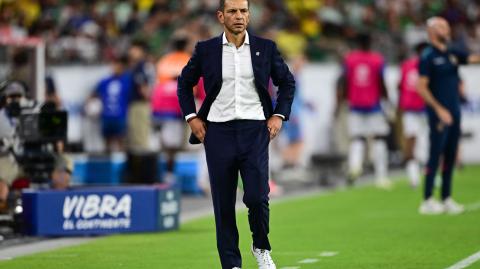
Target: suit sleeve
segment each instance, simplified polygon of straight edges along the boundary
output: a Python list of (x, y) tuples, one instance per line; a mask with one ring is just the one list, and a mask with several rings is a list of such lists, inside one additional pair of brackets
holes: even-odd
[(184, 117), (193, 113), (196, 113), (195, 101), (193, 93), (193, 87), (198, 84), (201, 74), (201, 62), (199, 58), (199, 43), (197, 43), (191, 58), (183, 69), (178, 79), (177, 94), (180, 106)]
[(291, 107), (293, 101), (295, 90), (296, 85), (294, 77), (290, 71), (287, 65), (284, 61), (279, 52), (275, 43), (273, 43), (272, 53), (271, 76), (274, 85), (278, 87), (277, 98), (277, 103), (274, 109), (274, 114), (279, 114), (284, 116), (284, 120), (288, 120), (290, 115)]

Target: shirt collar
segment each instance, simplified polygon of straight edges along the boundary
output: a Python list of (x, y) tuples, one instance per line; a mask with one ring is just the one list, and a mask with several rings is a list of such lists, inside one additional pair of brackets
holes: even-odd
[[(246, 31), (245, 38), (243, 45), (246, 44), (250, 45), (250, 43), (248, 31)], [(229, 43), (226, 37), (225, 31), (222, 36), (223, 43), (221, 44), (225, 45)]]

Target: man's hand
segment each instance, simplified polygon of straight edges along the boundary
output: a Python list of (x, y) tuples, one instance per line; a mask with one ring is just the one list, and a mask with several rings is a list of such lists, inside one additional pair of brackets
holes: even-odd
[(267, 127), (270, 134), (270, 140), (274, 139), (277, 135), (279, 132), (281, 128), (283, 123), (283, 119), (281, 117), (274, 115), (269, 118), (267, 122)]
[(206, 126), (204, 121), (197, 117), (188, 122), (193, 134), (194, 134), (203, 144), (206, 133)]
[(436, 109), (436, 113), (438, 117), (441, 121), (443, 123), (448, 126), (452, 124), (453, 123), (453, 119), (449, 111), (443, 107), (439, 107)]

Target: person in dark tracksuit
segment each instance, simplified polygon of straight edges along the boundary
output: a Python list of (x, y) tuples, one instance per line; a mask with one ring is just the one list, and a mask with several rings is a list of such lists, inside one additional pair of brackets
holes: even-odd
[[(204, 143), (214, 206), (218, 252), (223, 269), (241, 268), (242, 263), (241, 254), (238, 246), (239, 240), (235, 214), (235, 207), (238, 173), (240, 172), (243, 181), (244, 191), (243, 201), (249, 209), (248, 217), (253, 240), (252, 251), (260, 269), (276, 269), (275, 265), (270, 255), (271, 246), (268, 238), (269, 224), (268, 145), (281, 129), (283, 120), (288, 120), (295, 91), (295, 80), (278, 51), (274, 42), (251, 35), (246, 29), (249, 21), (249, 2), (245, 0), (221, 0), (216, 16), (224, 27), (224, 34), (209, 40), (197, 43), (191, 58), (179, 77), (177, 92), (182, 112), (192, 131), (190, 143)], [(193, 94), (193, 88), (198, 82), (203, 77), (206, 97), (197, 114)], [(279, 90), (276, 104), (273, 108), (268, 88), (270, 77)]]
[[(456, 202), (451, 197), (451, 189), (453, 173), (461, 130), (460, 131), (461, 116), (459, 87), (460, 83), (459, 70), (459, 65), (471, 63), (480, 63), (480, 55), (473, 55), (447, 47), (450, 40), (450, 28), (448, 23), (444, 18), (434, 17), (427, 20), (427, 26), (430, 42), (430, 46), (425, 49), (421, 57), (419, 65), (419, 81), (418, 89), (420, 94), (424, 99), (427, 105), (427, 113), (430, 132), (430, 144), (429, 157), (426, 169), (425, 179), (424, 200), (419, 209), (420, 214), (439, 214), (443, 213), (458, 214), (464, 212), (464, 207)], [(441, 203), (433, 198), (434, 179), (439, 165), (442, 160), (442, 178)]]

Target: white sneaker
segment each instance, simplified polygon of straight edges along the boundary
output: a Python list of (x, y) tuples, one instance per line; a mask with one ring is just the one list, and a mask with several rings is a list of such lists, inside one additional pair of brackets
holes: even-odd
[(234, 267), (231, 269), (242, 269), (239, 267)]
[(463, 213), (465, 210), (463, 205), (459, 204), (456, 202), (451, 198), (448, 198), (444, 200), (443, 204), (444, 208), (444, 211), (449, 214), (453, 214), (454, 215)]
[(251, 251), (255, 258), (259, 267), (259, 269), (276, 269), (276, 267), (271, 257), (270, 252), (269, 250), (260, 249), (256, 248), (252, 245)]
[(444, 211), (444, 206), (439, 202), (433, 198), (431, 198), (429, 199), (424, 201), (421, 205), (419, 209), (419, 213), (425, 215), (435, 215), (442, 214)]

